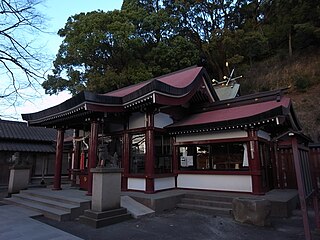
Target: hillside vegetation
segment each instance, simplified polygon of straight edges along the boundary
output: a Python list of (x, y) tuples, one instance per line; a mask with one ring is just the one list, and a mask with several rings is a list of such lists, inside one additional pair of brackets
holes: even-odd
[(316, 142), (320, 142), (320, 53), (320, 49), (314, 48), (310, 48), (295, 53), (291, 58), (278, 55), (258, 63), (256, 63), (249, 69), (244, 72), (244, 78), (240, 81), (242, 88), (242, 94), (289, 87), (288, 92), (288, 96), (292, 98), (293, 106), (303, 128), (303, 132), (312, 138)]
[[(64, 27), (57, 33), (64, 39), (54, 62), (53, 74), (49, 74), (47, 80), (42, 84), (47, 94), (54, 94), (66, 90), (74, 94), (86, 90), (102, 93), (110, 91), (185, 68), (194, 65), (204, 66), (211, 78), (221, 80), (230, 72), (226, 64), (226, 60), (231, 68), (235, 67), (239, 70), (253, 69), (256, 62), (271, 58), (270, 62), (264, 62), (269, 66), (287, 56), (292, 56), (297, 49), (320, 48), (320, 5), (318, 1), (308, 0), (301, 1), (297, 0), (259, 1), (252, 0), (244, 1), (224, 1), (212, 0), (208, 1), (190, 0), (124, 0), (121, 9), (107, 12), (99, 11), (80, 13), (70, 17)], [(306, 88), (303, 76), (295, 76), (297, 84), (302, 88)], [(268, 82), (263, 84), (265, 89), (269, 88)], [(278, 81), (278, 86), (287, 85)], [(266, 68), (265, 76), (270, 72)]]

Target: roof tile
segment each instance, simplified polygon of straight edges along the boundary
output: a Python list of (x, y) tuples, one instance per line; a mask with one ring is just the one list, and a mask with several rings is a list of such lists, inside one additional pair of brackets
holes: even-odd
[(55, 141), (57, 132), (55, 129), (39, 127), (31, 127), (27, 126), (27, 123), (23, 122), (14, 121), (0, 120), (0, 139), (9, 139), (22, 140), (43, 141)]

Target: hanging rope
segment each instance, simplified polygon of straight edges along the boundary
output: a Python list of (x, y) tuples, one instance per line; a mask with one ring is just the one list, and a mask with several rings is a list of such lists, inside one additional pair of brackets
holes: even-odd
[(80, 170), (84, 170), (86, 166), (84, 165), (86, 165), (85, 160), (85, 150), (88, 150), (89, 149), (89, 145), (84, 141), (88, 138), (89, 138), (89, 135), (82, 137), (73, 137), (73, 141), (76, 142), (80, 142), (82, 143), (82, 147), (80, 148), (82, 148), (80, 156)]
[(81, 137), (75, 137), (72, 139), (76, 142), (82, 142), (85, 146), (87, 150), (89, 149), (89, 145), (84, 141), (88, 138), (89, 138), (89, 135), (85, 136), (80, 138)]

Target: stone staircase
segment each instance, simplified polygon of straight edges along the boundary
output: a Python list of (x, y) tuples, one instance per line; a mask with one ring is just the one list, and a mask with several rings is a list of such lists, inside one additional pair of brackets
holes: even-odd
[(18, 194), (14, 194), (9, 198), (4, 198), (3, 201), (8, 204), (18, 205), (37, 211), (41, 213), (46, 217), (58, 221), (65, 221), (74, 219), (82, 215), (85, 210), (90, 208), (91, 201), (86, 199), (69, 196), (54, 194), (55, 191), (50, 190), (46, 191), (30, 190), (23, 190)]
[(177, 205), (178, 208), (188, 209), (200, 211), (204, 211), (204, 212), (218, 216), (227, 216), (231, 217), (232, 215), (232, 203), (233, 197), (229, 196), (225, 196), (217, 194), (217, 195), (196, 194), (188, 193), (189, 194), (184, 194), (180, 201)]

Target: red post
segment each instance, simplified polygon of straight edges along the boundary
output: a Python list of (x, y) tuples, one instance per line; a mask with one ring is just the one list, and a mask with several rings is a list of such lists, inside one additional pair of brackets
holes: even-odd
[(259, 154), (259, 149), (257, 135), (256, 130), (252, 129), (250, 129), (249, 134), (250, 139), (249, 148), (249, 154), (250, 164), (249, 164), (251, 172), (252, 180), (252, 193), (258, 195), (264, 194), (263, 190), (262, 189), (261, 166)]
[(291, 140), (292, 148), (293, 158), (296, 174), (298, 189), (300, 204), (303, 220), (304, 229), (305, 235), (306, 240), (310, 240), (312, 239), (311, 235), (307, 209), (306, 198), (302, 173), (301, 171), (301, 167), (299, 155), (298, 145), (297, 140), (295, 135), (291, 136)]
[(57, 134), (56, 148), (55, 167), (55, 171), (53, 187), (52, 191), (53, 190), (61, 190), (61, 177), (62, 163), (63, 151), (64, 133), (64, 129), (59, 128)]
[(88, 190), (87, 195), (91, 196), (92, 194), (93, 175), (91, 171), (91, 168), (95, 168), (97, 164), (97, 154), (98, 134), (98, 129), (99, 125), (97, 121), (95, 120), (94, 119), (91, 123), (91, 127), (89, 143), (88, 162), (89, 160), (88, 167)]
[(122, 162), (122, 166), (121, 166), (124, 170), (124, 172), (122, 174), (121, 186), (123, 191), (127, 191), (128, 189), (128, 185), (127, 180), (128, 182), (128, 177), (130, 165), (130, 156), (129, 151), (130, 153), (130, 146), (129, 135), (126, 131), (123, 135), (123, 149)]
[(282, 170), (282, 165), (279, 158), (279, 152), (277, 148), (278, 148), (277, 143), (274, 143), (273, 146), (273, 151), (275, 159), (276, 176), (276, 182), (275, 186), (277, 186), (277, 188), (283, 188), (282, 183), (282, 175), (281, 168)]
[[(72, 185), (74, 186), (76, 185), (77, 173), (79, 173), (80, 169), (80, 142), (78, 141), (74, 141), (74, 148), (72, 160), (73, 161), (72, 166)], [(79, 130), (75, 129), (77, 130), (74, 130), (74, 138), (78, 138), (79, 136)]]
[(146, 176), (145, 174), (146, 182), (146, 193), (154, 193), (154, 113), (152, 112), (147, 112), (147, 121), (146, 142), (146, 155), (145, 170)]
[(173, 147), (172, 151), (173, 157), (172, 161), (173, 167), (172, 165), (173, 172), (175, 175), (175, 187), (177, 187), (177, 179), (179, 168), (179, 147), (175, 146), (175, 138), (172, 138), (171, 143), (172, 147)]
[(315, 193), (313, 195), (313, 204), (315, 213), (315, 217), (316, 227), (317, 232), (320, 232), (320, 218), (318, 196), (318, 191), (319, 190), (315, 189)]
[(313, 171), (311, 171), (312, 175), (314, 192), (313, 195), (313, 204), (315, 213), (316, 231), (319, 232), (320, 232), (320, 213), (318, 195), (319, 197), (318, 181), (317, 177), (320, 175), (317, 175), (319, 169), (317, 167), (317, 155), (318, 153), (320, 157), (320, 153), (318, 148), (316, 148), (313, 152), (310, 148), (309, 157), (310, 161), (311, 159), (311, 169), (312, 167)]

